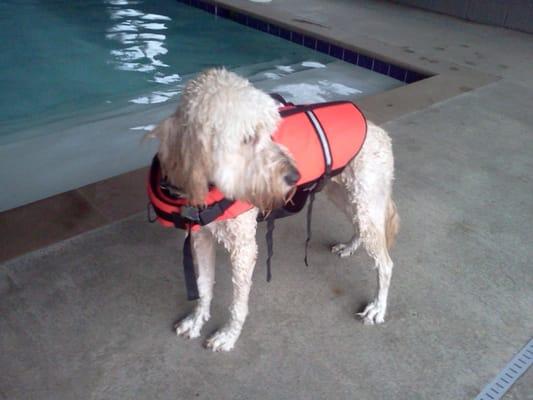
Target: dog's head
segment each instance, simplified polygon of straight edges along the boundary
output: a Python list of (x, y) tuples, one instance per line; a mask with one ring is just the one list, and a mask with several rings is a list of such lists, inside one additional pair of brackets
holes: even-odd
[(192, 204), (203, 205), (210, 184), (214, 184), (228, 198), (250, 202), (264, 212), (284, 205), (300, 176), (290, 155), (286, 149), (271, 139), (280, 121), (277, 104), (270, 96), (255, 88), (245, 79), (223, 69), (211, 69), (201, 74), (186, 85), (176, 112), (156, 127), (149, 135), (160, 139), (159, 157), (163, 171), (170, 183), (182, 189)]

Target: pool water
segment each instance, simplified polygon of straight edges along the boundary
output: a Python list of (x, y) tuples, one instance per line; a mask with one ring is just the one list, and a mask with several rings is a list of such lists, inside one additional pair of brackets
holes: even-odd
[[(3, 143), (18, 139), (15, 131), (47, 120), (68, 117), (95, 106), (102, 110), (117, 108), (133, 101), (140, 104), (162, 102), (179, 94), (177, 84), (186, 76), (211, 66), (222, 65), (231, 68), (262, 63), (276, 59), (281, 63), (291, 63), (319, 56), (311, 50), (214, 16), (173, 0), (143, 1), (110, 0), (106, 1), (32, 0), (26, 1), (10, 1), (0, 3), (0, 28), (3, 33), (1, 44), (0, 73), (2, 92), (0, 99), (0, 139)], [(321, 61), (327, 61), (328, 57), (320, 54)]]
[(82, 2), (63, 0), (25, 0), (0, 2), (0, 26), (2, 33), (0, 67), (0, 187), (0, 212), (148, 165), (156, 149), (156, 142), (140, 142), (147, 131), (174, 111), (184, 83), (200, 71), (211, 66), (224, 66), (250, 79), (257, 87), (270, 92), (278, 92), (293, 102), (313, 102), (361, 97), (404, 85), (400, 81), (338, 60), (305, 47), (216, 16), (173, 0), (95, 0)]

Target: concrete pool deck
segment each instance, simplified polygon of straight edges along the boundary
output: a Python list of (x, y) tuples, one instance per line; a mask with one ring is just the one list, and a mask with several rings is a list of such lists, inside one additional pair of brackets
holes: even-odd
[[(388, 320), (383, 327), (367, 327), (354, 320), (353, 313), (371, 297), (375, 280), (369, 259), (362, 251), (347, 261), (328, 254), (326, 245), (348, 237), (349, 229), (332, 205), (320, 199), (314, 216), (309, 269), (303, 266), (304, 215), (277, 224), (272, 283), (265, 283), (263, 226), (259, 235), (260, 253), (250, 305), (250, 316), (235, 352), (215, 355), (202, 349), (200, 341), (176, 339), (169, 327), (193, 306), (185, 301), (176, 233), (145, 222), (144, 170), (137, 171), (0, 214), (0, 312), (0, 398), (58, 399), (77, 398), (111, 399), (136, 398), (221, 398), (472, 399), (533, 335), (533, 277), (531, 259), (533, 119), (533, 42), (531, 35), (466, 22), (405, 7), (378, 2), (297, 1), (261, 4), (242, 1), (221, 2), (406, 65), (414, 65), (437, 74), (431, 78), (359, 101), (369, 117), (388, 129), (393, 139), (396, 164), (395, 194), (403, 224), (393, 256), (395, 266)], [(220, 252), (213, 315), (202, 337), (214, 331), (224, 320), (231, 290), (226, 257)], [(507, 399), (532, 399), (533, 377), (531, 370), (508, 392)]]

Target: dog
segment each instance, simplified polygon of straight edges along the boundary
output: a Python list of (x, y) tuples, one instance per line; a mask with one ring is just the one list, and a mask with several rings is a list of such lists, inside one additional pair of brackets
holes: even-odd
[[(253, 207), (234, 218), (212, 222), (190, 233), (192, 256), (198, 275), (197, 282), (199, 298), (192, 313), (174, 325), (177, 335), (189, 338), (198, 337), (204, 324), (209, 320), (215, 280), (215, 242), (222, 244), (229, 253), (232, 266), (233, 298), (230, 308), (230, 317), (226, 324), (206, 341), (205, 346), (214, 351), (228, 351), (234, 348), (248, 313), (248, 300), (258, 252), (256, 233), (258, 215), (270, 212), (286, 203), (293, 192), (298, 173), (293, 158), (286, 148), (271, 139), (280, 122), (279, 103), (269, 95), (251, 85), (249, 81), (223, 68), (213, 68), (201, 73), (186, 85), (174, 114), (160, 123), (148, 136), (159, 140), (158, 156), (162, 171), (169, 183), (188, 199), (190, 204), (202, 206), (210, 187), (215, 186), (228, 198), (250, 203)], [(362, 245), (373, 259), (377, 270), (378, 284), (376, 296), (358, 315), (367, 325), (384, 323), (393, 264), (389, 252), (399, 228), (399, 217), (392, 196), (392, 185), (394, 172), (391, 139), (385, 131), (368, 121), (366, 139), (356, 157), (337, 175), (329, 179), (323, 191), (347, 216), (353, 225), (354, 233), (348, 242), (334, 245), (330, 251), (341, 257), (349, 257)]]

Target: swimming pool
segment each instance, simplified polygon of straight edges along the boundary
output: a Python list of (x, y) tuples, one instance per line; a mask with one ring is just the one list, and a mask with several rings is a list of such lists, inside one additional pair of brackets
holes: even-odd
[(0, 190), (0, 211), (94, 182), (146, 165), (154, 151), (154, 144), (139, 145), (140, 139), (153, 124), (173, 111), (184, 82), (197, 72), (211, 66), (224, 66), (246, 76), (262, 89), (281, 92), (293, 101), (319, 101), (374, 93), (404, 84), (389, 77), (375, 77), (373, 72), (357, 68), (324, 54), (172, 0), (149, 1), (119, 0), (72, 2), (65, 0), (30, 1), (0, 3), (0, 24), (4, 37), (1, 45), (0, 74), (2, 93), (0, 100), (0, 184), (9, 190)]
[(172, 0), (150, 1), (132, 1), (118, 0), (77, 2), (47, 1), (3, 2), (0, 6), (0, 26), (4, 36), (1, 45), (0, 73), (3, 94), (0, 98), (0, 136), (3, 143), (16, 140), (16, 130), (58, 117), (62, 118), (78, 114), (81, 110), (93, 107), (106, 110), (124, 106), (131, 102), (141, 104), (162, 102), (176, 95), (179, 82), (185, 77), (209, 66), (220, 65), (233, 68), (244, 65), (253, 65), (275, 60), (282, 64), (290, 64), (313, 56), (311, 51), (301, 46), (295, 46), (283, 40), (274, 40), (255, 30), (249, 29)]

